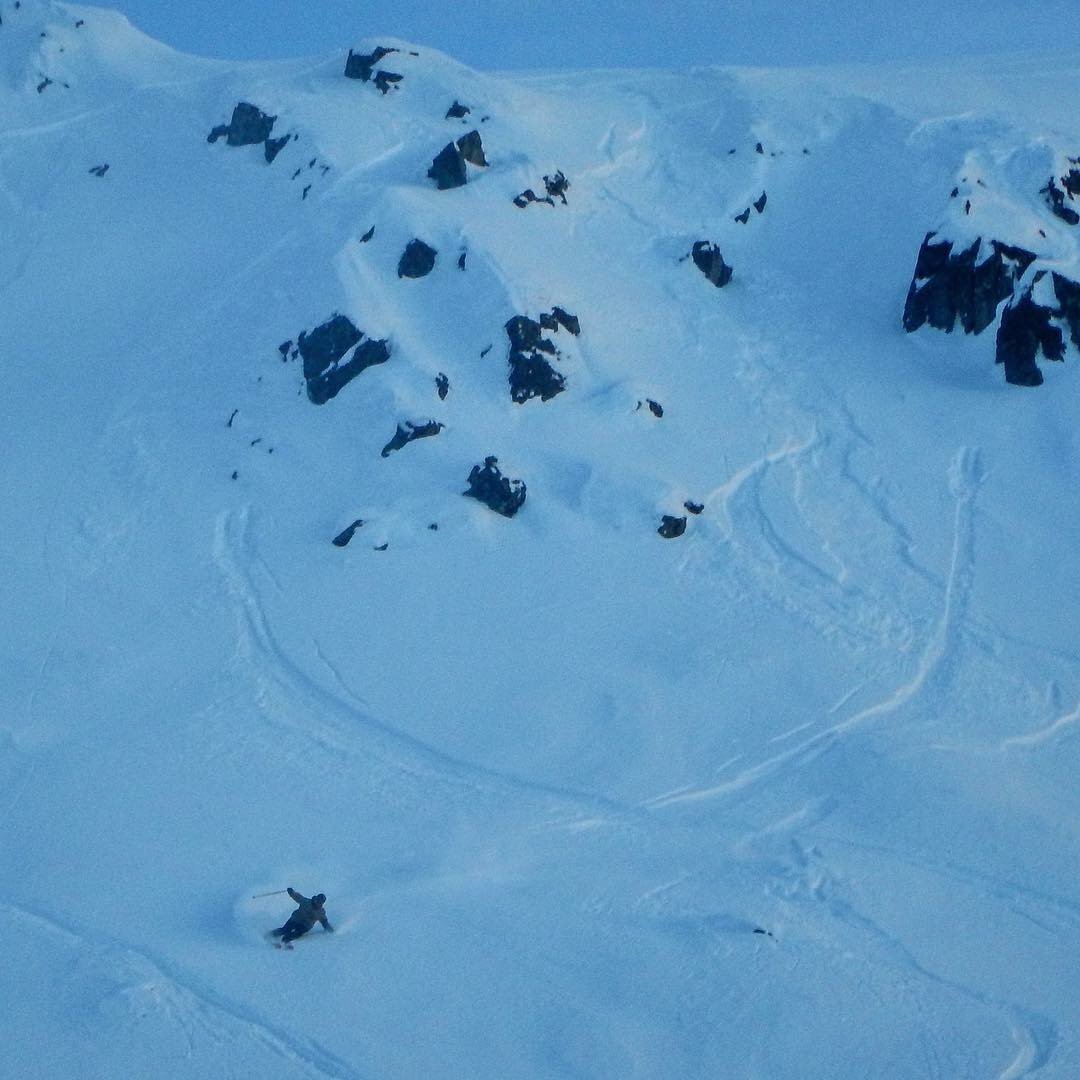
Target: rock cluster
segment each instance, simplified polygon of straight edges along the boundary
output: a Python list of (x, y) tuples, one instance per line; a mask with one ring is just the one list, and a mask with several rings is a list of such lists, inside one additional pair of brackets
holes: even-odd
[(509, 341), (509, 379), (512, 400), (519, 405), (537, 396), (545, 402), (565, 390), (565, 377), (554, 368), (548, 357), (558, 358), (561, 354), (551, 338), (545, 336), (544, 331), (557, 332), (561, 327), (574, 336), (580, 335), (580, 324), (578, 318), (558, 306), (549, 313), (542, 313), (536, 321), (523, 315), (514, 316), (504, 325)]

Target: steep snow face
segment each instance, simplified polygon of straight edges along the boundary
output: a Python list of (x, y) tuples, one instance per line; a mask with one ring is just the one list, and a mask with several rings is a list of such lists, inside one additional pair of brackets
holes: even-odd
[[(14, 975), (3, 992), (6, 1061), (25, 1076), (210, 1075), (505, 1077), (1075, 1076), (1080, 1068), (1076, 993), (1080, 571), (1064, 549), (1080, 523), (1074, 492), (1079, 400), (1072, 344), (1035, 394), (1003, 384), (982, 341), (903, 329), (904, 300), (922, 237), (976, 215), (941, 218), (952, 188), (981, 161), (988, 200), (972, 233), (1015, 244), (1047, 221), (1029, 184), (1080, 139), (1015, 69), (982, 73), (991, 115), (970, 110), (970, 84), (947, 74), (704, 70), (493, 78), (396, 39), (352, 42), (325, 60), (233, 66), (170, 54), (96, 9), (0, 2), (5, 107), (0, 125), (0, 294), (6, 364), (0, 586), (9, 610), (0, 651), (0, 783)], [(319, 929), (280, 955), (262, 937), (290, 913), (283, 887), (326, 893), (333, 938)], [(1073, 234), (1064, 221), (1036, 253), (1074, 281)], [(65, 48), (42, 57), (39, 24)]]

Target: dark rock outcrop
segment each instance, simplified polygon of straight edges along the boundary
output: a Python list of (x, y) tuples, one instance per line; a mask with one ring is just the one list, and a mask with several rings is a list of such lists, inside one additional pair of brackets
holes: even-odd
[(208, 142), (213, 143), (224, 136), (228, 146), (235, 147), (264, 143), (269, 137), (277, 118), (269, 115), (250, 103), (241, 102), (235, 105), (230, 124), (215, 126), (208, 137)]
[(446, 145), (433, 160), (432, 164), (426, 175), (435, 181), (438, 190), (447, 190), (466, 185), (467, 177), (464, 155), (456, 144), (452, 142)]
[(504, 325), (510, 344), (509, 356), (511, 397), (515, 403), (521, 404), (535, 397), (547, 402), (565, 389), (565, 377), (554, 368), (548, 357), (559, 357), (559, 351), (552, 340), (544, 335), (545, 330), (555, 332), (562, 327), (575, 336), (580, 333), (579, 319), (557, 306), (551, 313), (542, 313), (536, 321), (522, 315), (514, 316)]
[(403, 80), (402, 74), (382, 70), (376, 72), (373, 80), (375, 85), (380, 92), (385, 95), (399, 83)]
[(1061, 329), (1052, 322), (1054, 311), (1035, 302), (1029, 290), (1007, 306), (1003, 312), (997, 335), (997, 349), (996, 362), (1003, 364), (1007, 383), (1021, 386), (1037, 386), (1042, 384), (1044, 378), (1035, 361), (1040, 351), (1048, 360), (1064, 360), (1064, 343)]
[(680, 537), (685, 533), (687, 524), (687, 518), (668, 515), (663, 515), (660, 526), (657, 531), (660, 536), (666, 539), (671, 539)]
[[(309, 333), (303, 331), (298, 338), (297, 350), (302, 359), (308, 397), (314, 404), (324, 404), (338, 394), (344, 386), (367, 368), (389, 360), (390, 350), (386, 341), (367, 338), (347, 317), (336, 314)], [(342, 358), (355, 346), (354, 352), (347, 361)]]
[(435, 265), (437, 250), (418, 239), (413, 239), (408, 244), (399, 261), (397, 271), (399, 278), (406, 278), (415, 279), (425, 276), (431, 272)]
[(445, 115), (445, 119), (463, 119), (469, 115), (471, 111), (469, 107), (464, 105), (455, 99), (452, 105), (447, 111)]
[(467, 182), (466, 163), (485, 168), (489, 164), (484, 153), (481, 136), (478, 131), (473, 130), (455, 141), (447, 144), (434, 159), (427, 173), (428, 178), (434, 179), (439, 190), (446, 190), (462, 186)]
[(1047, 185), (1041, 192), (1045, 197), (1047, 204), (1055, 215), (1071, 226), (1080, 225), (1080, 213), (1071, 205), (1080, 193), (1080, 158), (1069, 158), (1068, 163), (1071, 167), (1065, 174), (1058, 178), (1061, 188), (1052, 176)]
[(361, 519), (357, 519), (332, 539), (333, 546), (343, 547), (347, 546), (352, 539), (356, 531), (366, 523)]
[(277, 138), (272, 138), (271, 133), (278, 117), (268, 115), (251, 103), (241, 102), (235, 106), (229, 125), (217, 125), (209, 134), (207, 141), (213, 143), (224, 136), (227, 146), (236, 147), (263, 144), (265, 161), (270, 164), (291, 140), (294, 136), (287, 134)]
[(381, 451), (381, 457), (386, 458), (393, 452), (401, 449), (412, 441), (437, 435), (443, 428), (444, 424), (432, 420), (421, 424), (415, 424), (410, 421), (398, 424), (395, 434)]
[(686, 500), (683, 505), (688, 512), (696, 516), (701, 514), (705, 508), (703, 503), (694, 502), (693, 500)]
[(448, 377), (445, 373), (440, 372), (436, 378), (436, 389), (440, 400), (445, 400), (449, 392), (450, 386)]
[(104, 163), (104, 164), (92, 167), (89, 171), (89, 173), (98, 177), (104, 177), (110, 167), (108, 163)]
[(488, 456), (485, 460), (483, 466), (474, 466), (469, 474), (468, 483), (469, 487), (463, 494), (478, 500), (500, 515), (510, 518), (516, 514), (526, 500), (526, 484), (519, 479), (510, 479), (504, 476), (498, 466), (496, 457)]
[(474, 129), (456, 141), (456, 145), (465, 161), (479, 167), (484, 167), (488, 165), (485, 155), (480, 134)]
[(1035, 259), (1033, 252), (992, 240), (985, 244), (980, 238), (959, 252), (954, 251), (952, 242), (945, 240), (934, 241), (934, 233), (929, 233), (923, 240), (905, 305), (903, 324), (906, 331), (911, 332), (926, 324), (951, 333), (958, 318), (965, 333), (979, 334), (994, 321), (999, 303), (1013, 296), (1018, 282)]
[(718, 246), (707, 241), (698, 241), (693, 245), (692, 257), (695, 264), (713, 285), (720, 288), (729, 283), (733, 275), (733, 269), (725, 262)]
[[(347, 59), (344, 73), (345, 77), (366, 82), (371, 80), (375, 65), (387, 56), (399, 51), (398, 49), (378, 46), (369, 54), (359, 54), (350, 49)], [(396, 76), (399, 80), (402, 76)]]

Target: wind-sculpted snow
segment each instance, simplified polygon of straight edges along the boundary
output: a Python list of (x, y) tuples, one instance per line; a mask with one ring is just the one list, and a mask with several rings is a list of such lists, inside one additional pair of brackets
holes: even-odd
[[(1075, 123), (1065, 60), (893, 70), (603, 72), (499, 77), (381, 34), (317, 59), (236, 65), (181, 56), (147, 40), (115, 14), (40, 0), (0, 0), (0, 295), (6, 380), (0, 523), (0, 802), (9, 958), (3, 1062), (45, 1080), (86, 1076), (258, 1076), (579, 1078), (1061, 1078), (1080, 1076), (1078, 835), (1080, 568), (1067, 549), (1080, 524), (1073, 488), (1080, 396), (1070, 392), (1080, 320)], [(331, 924), (276, 952), (264, 935), (290, 915), (285, 887), (326, 894)], [(992, 330), (1010, 374), (1040, 372), (1053, 387), (1027, 396), (1003, 384), (985, 350)]]

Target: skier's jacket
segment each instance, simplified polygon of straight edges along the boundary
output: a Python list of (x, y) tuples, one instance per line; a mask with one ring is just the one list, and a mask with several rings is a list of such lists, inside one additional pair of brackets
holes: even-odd
[(290, 887), (286, 890), (289, 895), (298, 905), (298, 910), (292, 913), (287, 925), (296, 930), (305, 933), (312, 929), (316, 922), (321, 923), (325, 930), (332, 931), (332, 927), (329, 923), (323, 905), (326, 899), (321, 893), (309, 899)]

